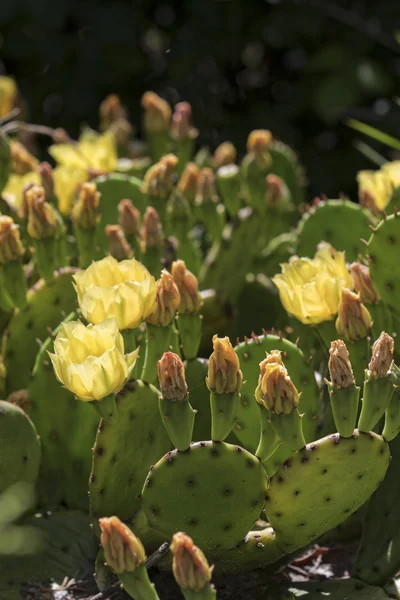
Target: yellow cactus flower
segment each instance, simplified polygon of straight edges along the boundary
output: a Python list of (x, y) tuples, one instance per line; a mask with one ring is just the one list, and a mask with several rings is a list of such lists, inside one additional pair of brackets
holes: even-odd
[(65, 215), (69, 215), (77, 195), (78, 187), (88, 179), (88, 174), (87, 170), (79, 167), (72, 168), (72, 167), (62, 165), (55, 168), (53, 172), (54, 188), (56, 196), (58, 200), (58, 207), (61, 214)]
[(275, 275), (272, 280), (279, 290), (280, 299), (286, 311), (305, 324), (317, 324), (333, 318), (337, 313), (343, 287), (353, 288), (353, 281), (346, 267), (344, 252), (338, 252), (328, 245), (323, 245), (317, 252), (313, 259), (296, 257), (288, 263), (281, 265), (282, 273)]
[(111, 172), (116, 168), (117, 162), (117, 151), (114, 136), (109, 132), (100, 134), (90, 129), (84, 130), (76, 144), (69, 143), (55, 144), (49, 148), (49, 152), (59, 165), (67, 166), (71, 168), (75, 168), (105, 172)]
[(15, 102), (18, 90), (15, 82), (12, 78), (5, 76), (0, 76), (0, 118), (6, 115), (13, 109)]
[(381, 171), (385, 173), (390, 180), (391, 184), (394, 188), (400, 186), (400, 160), (387, 163), (382, 166)]
[(74, 276), (79, 303), (83, 316), (90, 322), (96, 324), (101, 322), (108, 317), (114, 317), (117, 321), (120, 330), (135, 328), (152, 313), (155, 307), (156, 289), (156, 283), (154, 278), (142, 264), (134, 259), (128, 259), (120, 262), (109, 256), (101, 260), (92, 263), (86, 270), (77, 272)]
[(392, 189), (391, 181), (388, 173), (383, 169), (376, 171), (367, 170), (358, 172), (357, 177), (359, 188), (359, 200), (361, 205), (371, 210), (374, 214), (385, 209), (391, 195)]
[(22, 175), (11, 173), (6, 186), (2, 192), (2, 196), (9, 206), (17, 212), (21, 214), (23, 202), (23, 189), (30, 185), (41, 185), (41, 181), (40, 174), (36, 171), (32, 171)]
[(117, 392), (122, 388), (129, 376), (135, 364), (139, 352), (139, 348), (129, 354), (124, 354), (124, 343), (122, 335), (119, 333), (116, 319), (110, 318), (97, 325), (84, 325), (78, 321), (72, 321), (63, 324), (54, 342), (54, 354), (49, 353), (57, 379), (82, 401), (97, 401)]

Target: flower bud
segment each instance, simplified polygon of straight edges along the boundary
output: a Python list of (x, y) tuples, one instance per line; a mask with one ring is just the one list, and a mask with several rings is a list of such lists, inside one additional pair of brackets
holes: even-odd
[(272, 412), (278, 415), (283, 414), (290, 414), (298, 406), (299, 398), (298, 392), (289, 375), (284, 365), (279, 362), (271, 362), (272, 358), (268, 354), (265, 360), (260, 363), (260, 375), (255, 393), (256, 401)]
[(360, 296), (361, 302), (364, 304), (377, 304), (380, 300), (379, 293), (371, 279), (369, 268), (361, 263), (353, 263), (350, 267), (350, 272), (354, 281), (355, 287)]
[(35, 171), (38, 166), (39, 162), (34, 156), (29, 153), (23, 145), (15, 141), (11, 141), (11, 171), (18, 175), (24, 175), (32, 171)]
[(141, 542), (125, 524), (121, 522), (117, 516), (98, 519), (101, 531), (100, 541), (104, 549), (105, 558), (108, 566), (117, 574), (127, 573), (135, 571), (140, 566), (145, 564), (146, 556), (144, 548)]
[(289, 203), (290, 199), (290, 193), (288, 188), (285, 182), (278, 176), (274, 174), (269, 174), (266, 178), (266, 204), (268, 208), (274, 209), (278, 207)]
[(119, 261), (125, 260), (133, 257), (133, 251), (126, 238), (123, 229), (118, 225), (107, 225), (105, 229), (106, 235), (108, 239), (109, 245), (109, 251), (112, 257)]
[(121, 103), (120, 98), (115, 94), (110, 94), (101, 102), (99, 110), (100, 122), (100, 129), (103, 131), (107, 130), (112, 124), (121, 119), (127, 119), (128, 115), (126, 110)]
[(213, 568), (209, 566), (206, 558), (201, 550), (195, 546), (193, 540), (184, 533), (178, 532), (173, 535), (171, 546), (170, 548), (173, 555), (173, 573), (176, 581), (183, 590), (200, 591), (210, 584)]
[(238, 393), (242, 387), (243, 377), (240, 367), (239, 359), (232, 346), (229, 337), (221, 338), (214, 334), (213, 341), (213, 352), (209, 358), (208, 374), (206, 379), (206, 383), (209, 390), (217, 394), (223, 394)]
[(171, 135), (172, 139), (177, 140), (193, 139), (198, 136), (198, 131), (192, 126), (192, 106), (187, 102), (180, 102), (175, 107), (172, 118), (171, 131)]
[(162, 357), (158, 362), (158, 377), (160, 388), (163, 398), (170, 400), (174, 400), (181, 401), (186, 399), (188, 395), (188, 390), (185, 375), (185, 369), (180, 357), (172, 352), (165, 352)]
[(333, 386), (338, 388), (349, 387), (355, 384), (354, 374), (353, 376), (352, 366), (349, 359), (349, 354), (345, 344), (341, 339), (331, 342), (331, 346), (329, 350), (330, 357), (328, 363), (331, 380)]
[(147, 321), (154, 325), (163, 326), (168, 326), (173, 320), (180, 303), (180, 293), (170, 273), (164, 269), (161, 273), (161, 278), (157, 281), (156, 298), (156, 306), (154, 311), (147, 319)]
[(86, 230), (95, 229), (99, 220), (99, 210), (100, 194), (97, 190), (96, 184), (84, 182), (80, 187), (78, 199), (72, 210), (72, 219), (75, 225), (82, 229)]
[(19, 259), (24, 253), (24, 248), (20, 238), (19, 227), (14, 222), (12, 218), (7, 216), (0, 216), (0, 264), (5, 264), (11, 261)]
[(230, 142), (224, 142), (218, 146), (214, 153), (214, 164), (216, 169), (217, 169), (223, 166), (229, 165), (235, 163), (237, 156), (237, 152), (235, 146)]
[(247, 141), (247, 149), (249, 153), (253, 153), (257, 155), (262, 154), (267, 150), (272, 140), (272, 135), (270, 131), (266, 130), (253, 130), (249, 135)]
[(199, 178), (200, 170), (195, 163), (187, 163), (179, 181), (178, 180), (177, 189), (190, 203), (193, 203), (197, 192), (197, 187)]
[(166, 101), (153, 92), (149, 91), (142, 96), (142, 106), (144, 109), (144, 126), (146, 131), (151, 134), (156, 134), (166, 132), (169, 130), (172, 112), (170, 105)]
[(201, 308), (203, 301), (198, 290), (198, 281), (195, 275), (188, 270), (184, 261), (180, 260), (172, 262), (172, 276), (179, 290), (181, 300), (178, 311), (182, 313), (197, 313)]
[(367, 308), (362, 303), (359, 295), (343, 287), (342, 295), (338, 310), (338, 316), (336, 322), (336, 329), (339, 335), (344, 337), (344, 339), (354, 341), (360, 338), (365, 338), (368, 334), (371, 328), (372, 324), (371, 316)]
[(140, 212), (137, 210), (129, 199), (125, 199), (120, 201), (118, 205), (119, 224), (122, 228), (126, 236), (133, 236), (138, 235), (140, 228), (141, 223), (141, 219)]
[(204, 203), (213, 202), (218, 202), (218, 198), (215, 183), (215, 176), (213, 170), (210, 168), (204, 168), (200, 171), (198, 180), (195, 200), (196, 204), (200, 205)]
[(164, 238), (161, 223), (157, 211), (152, 207), (147, 207), (143, 220), (142, 232), (141, 231), (145, 249), (151, 248), (162, 247), (164, 243)]
[(385, 378), (393, 362), (394, 346), (394, 342), (393, 338), (383, 331), (372, 347), (372, 356), (369, 365), (369, 370), (372, 376), (376, 378)]
[(28, 213), (28, 221), (27, 232), (32, 239), (39, 240), (55, 237), (60, 227), (56, 212), (53, 206), (46, 202), (44, 188), (40, 186), (32, 186), (26, 193), (26, 197)]
[(143, 188), (143, 192), (148, 195), (167, 199), (173, 188), (173, 176), (175, 173), (178, 162), (178, 158), (174, 154), (169, 154), (164, 156), (147, 171), (144, 178)]
[[(7, 402), (19, 407), (27, 414), (29, 414), (31, 406), (30, 404), (29, 393), (28, 389), (22, 389), (12, 392), (7, 398)], [(1, 376), (2, 378), (1, 371), (1, 358), (0, 361), (0, 393), (1, 391)]]
[(42, 162), (39, 166), (39, 173), (41, 180), (41, 184), (45, 191), (46, 198), (52, 198), (54, 195), (54, 183), (53, 170), (51, 166), (48, 162)]

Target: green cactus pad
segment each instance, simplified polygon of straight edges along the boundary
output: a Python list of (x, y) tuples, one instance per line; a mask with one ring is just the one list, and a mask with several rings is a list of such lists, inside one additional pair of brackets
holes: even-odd
[(299, 162), (295, 152), (287, 145), (277, 140), (273, 140), (268, 147), (268, 152), (272, 160), (270, 172), (281, 177), (288, 187), (291, 193), (293, 201), (297, 204), (303, 203), (305, 198), (305, 178), (303, 168)]
[(373, 218), (370, 212), (359, 205), (347, 200), (325, 200), (311, 207), (309, 211), (305, 213), (300, 221), (297, 229), (298, 239), (297, 255), (304, 257), (313, 257), (320, 242), (324, 241), (330, 244), (337, 250), (346, 252), (346, 259), (350, 262), (356, 260), (358, 255), (365, 252), (365, 245), (359, 240), (363, 239), (368, 240), (370, 232), (369, 225), (373, 223)]
[(7, 330), (7, 340), (5, 358), (7, 370), (6, 391), (9, 395), (13, 391), (28, 387), (32, 371), (40, 345), (48, 336), (50, 331), (54, 330), (59, 324), (62, 319), (76, 307), (76, 293), (72, 284), (72, 276), (77, 270), (67, 267), (57, 272), (53, 281), (48, 283), (40, 279), (30, 291), (29, 289), (27, 306), (22, 310), (15, 312), (9, 323)]
[(44, 551), (34, 555), (0, 558), (0, 600), (19, 600), (23, 598), (44, 598), (42, 589), (50, 587), (50, 581), (54, 581), (61, 585), (66, 576), (73, 576), (78, 580), (92, 575), (98, 545), (91, 530), (88, 515), (77, 511), (59, 511), (26, 519), (23, 524), (37, 527), (38, 531), (43, 533), (47, 540)]
[(370, 584), (377, 585), (382, 585), (399, 571), (400, 565), (400, 488), (398, 480), (398, 476), (400, 465), (400, 435), (394, 441), (390, 443), (391, 461), (384, 480), (369, 502), (368, 512), (364, 522), (364, 527), (357, 559), (353, 571), (353, 575)]
[(171, 448), (171, 443), (162, 423), (158, 404), (159, 392), (152, 386), (140, 381), (130, 381), (117, 396), (118, 419), (115, 425), (101, 421), (93, 451), (93, 467), (89, 484), (91, 513), (94, 518), (115, 515), (124, 520), (131, 518), (140, 508), (140, 502), (138, 498), (150, 466)]
[(367, 251), (370, 263), (370, 275), (384, 303), (388, 305), (399, 317), (400, 315), (400, 267), (398, 259), (398, 250), (397, 245), (400, 240), (400, 214), (396, 213), (381, 221), (372, 235), (369, 240)]
[(42, 448), (42, 456), (39, 480), (39, 486), (42, 506), (50, 506), (63, 503), (67, 508), (88, 511), (88, 499), (87, 490), (92, 461), (92, 449), (95, 439), (99, 421), (99, 417), (94, 408), (87, 403), (77, 400), (72, 393), (60, 385), (55, 376), (47, 351), (52, 351), (52, 338), (48, 338), (39, 350), (29, 388), (29, 399), (31, 410), (31, 417), (34, 422), (40, 436)]
[(275, 531), (277, 544), (284, 552), (291, 552), (306, 545), (337, 525), (365, 503), (384, 478), (389, 463), (390, 453), (388, 444), (379, 436), (373, 433), (363, 434), (356, 430), (352, 438), (341, 438), (337, 433), (312, 443), (297, 453), (284, 464), (271, 479), (265, 507), (268, 519)]
[(36, 430), (33, 424), (26, 414), (19, 407), (4, 401), (0, 401), (0, 492), (4, 491), (10, 486), (19, 481), (35, 482), (39, 471), (40, 455), (40, 444)]
[(200, 441), (210, 438), (211, 424), (210, 404), (209, 395), (209, 391), (206, 385), (205, 381), (208, 371), (208, 360), (197, 358), (185, 362), (185, 374), (189, 392), (189, 400), (193, 408), (197, 411), (195, 421), (193, 437), (193, 441)]
[(303, 600), (387, 600), (391, 597), (397, 596), (389, 596), (384, 589), (367, 585), (359, 580), (350, 578), (352, 579), (323, 581), (305, 582), (293, 582), (277, 589), (268, 590), (268, 600), (295, 600), (300, 597)]
[(168, 536), (179, 530), (184, 531), (195, 539), (198, 545), (205, 548), (231, 548), (241, 541), (255, 523), (263, 507), (266, 488), (266, 475), (259, 460), (242, 448), (225, 443), (208, 441), (192, 444), (187, 452), (170, 451), (150, 470), (142, 491), (142, 505), (151, 526)]
[(261, 335), (248, 339), (234, 348), (239, 358), (244, 381), (241, 391), (241, 400), (238, 413), (238, 422), (233, 430), (240, 443), (250, 451), (255, 452), (259, 443), (260, 433), (260, 420), (258, 407), (254, 395), (255, 390), (257, 386), (259, 374), (259, 364), (265, 357), (266, 353), (275, 350), (280, 350), (286, 367), (295, 385), (302, 394), (300, 398), (299, 409), (300, 413), (304, 413), (303, 422), (303, 429), (306, 441), (314, 439), (316, 434), (317, 418), (319, 403), (319, 394), (312, 366), (301, 351), (294, 343), (275, 335)]
[(123, 199), (127, 199), (131, 200), (135, 207), (143, 214), (145, 207), (145, 197), (142, 191), (142, 181), (135, 177), (118, 173), (110, 173), (112, 174), (98, 177), (92, 181), (97, 185), (97, 189), (101, 194), (99, 209), (101, 215), (101, 219), (98, 229), (97, 244), (101, 255), (103, 257), (104, 251), (108, 249), (108, 241), (105, 232), (105, 226), (109, 224), (118, 224), (118, 204)]

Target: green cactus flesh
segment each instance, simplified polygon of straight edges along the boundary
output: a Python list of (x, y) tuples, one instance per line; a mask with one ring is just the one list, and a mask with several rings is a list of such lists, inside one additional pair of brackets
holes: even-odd
[(390, 596), (382, 588), (370, 586), (356, 579), (349, 579), (324, 581), (300, 582), (293, 582), (277, 589), (278, 588), (269, 589), (267, 598), (264, 600), (295, 600), (300, 597), (303, 600), (387, 600), (396, 596)]
[(269, 521), (274, 528), (277, 543), (284, 552), (291, 552), (306, 545), (337, 525), (366, 502), (384, 478), (389, 463), (390, 453), (388, 444), (379, 436), (373, 433), (363, 434), (356, 430), (352, 438), (341, 438), (338, 433), (309, 444), (287, 461), (272, 478), (266, 500), (265, 510)]
[[(241, 400), (238, 413), (238, 421), (233, 431), (241, 444), (251, 452), (255, 452), (260, 438), (260, 420), (258, 407), (254, 395), (255, 390), (257, 386), (259, 374), (259, 364), (265, 357), (267, 352), (274, 350), (280, 350), (285, 364), (292, 379), (298, 390), (302, 392), (299, 405), (300, 412), (304, 413), (303, 422), (304, 435), (307, 441), (315, 439), (317, 424), (317, 416), (319, 404), (319, 394), (312, 366), (301, 351), (294, 343), (275, 335), (254, 336), (234, 348), (240, 361), (244, 381), (241, 391)], [(289, 456), (292, 452), (287, 448)]]
[(367, 253), (370, 263), (370, 275), (384, 303), (388, 305), (398, 317), (400, 314), (400, 268), (398, 258), (397, 245), (400, 240), (400, 215), (397, 213), (388, 217), (380, 222), (371, 237), (368, 244)]
[(208, 362), (204, 359), (195, 359), (185, 362), (185, 374), (189, 392), (189, 400), (193, 408), (197, 411), (195, 421), (193, 437), (193, 441), (200, 441), (208, 438), (210, 434), (211, 426), (210, 404), (209, 399), (209, 392), (205, 382), (208, 370)]
[(272, 160), (270, 172), (280, 177), (287, 185), (291, 193), (293, 201), (297, 204), (303, 203), (305, 198), (305, 178), (302, 166), (300, 164), (294, 151), (287, 145), (277, 140), (273, 140), (268, 147), (268, 152)]
[(172, 451), (165, 455), (149, 472), (142, 491), (142, 505), (151, 526), (170, 537), (175, 531), (182, 530), (193, 537), (200, 546), (206, 548), (231, 548), (240, 542), (255, 523), (263, 507), (266, 488), (266, 475), (259, 460), (242, 448), (225, 443), (208, 441), (195, 443), (185, 452)]
[(370, 584), (377, 585), (382, 585), (397, 573), (400, 567), (400, 521), (399, 517), (400, 503), (400, 487), (398, 483), (398, 477), (400, 462), (400, 436), (390, 443), (391, 461), (384, 480), (369, 502), (368, 511), (365, 521), (358, 555), (353, 571), (353, 575)]
[(66, 267), (57, 272), (54, 281), (47, 283), (40, 279), (29, 292), (27, 306), (22, 310), (15, 312), (8, 325), (5, 361), (7, 372), (6, 390), (8, 394), (28, 386), (38, 349), (38, 340), (44, 341), (48, 336), (49, 332), (55, 329), (63, 318), (76, 307), (76, 293), (72, 284), (72, 276), (76, 269)]
[[(72, 575), (78, 580), (90, 576), (92, 572), (97, 549), (97, 544), (90, 527), (88, 515), (77, 511), (64, 511), (32, 517), (24, 520), (24, 525), (34, 525), (44, 536), (47, 541), (42, 552), (34, 555), (5, 557), (0, 557), (0, 600), (19, 600), (23, 598), (43, 598), (43, 590), (52, 581), (62, 584), (66, 576)], [(27, 590), (28, 586), (32, 590), (37, 589), (37, 595), (31, 595)], [(39, 586), (40, 582), (44, 587)]]
[(93, 451), (93, 466), (89, 484), (91, 514), (95, 518), (116, 515), (123, 520), (131, 518), (140, 508), (139, 494), (150, 467), (161, 456), (171, 448), (171, 443), (162, 423), (160, 416), (158, 403), (159, 393), (154, 387), (141, 381), (130, 381), (117, 396), (118, 420), (113, 424), (101, 421)]
[(88, 511), (87, 487), (92, 463), (92, 449), (96, 435), (99, 419), (97, 412), (87, 403), (80, 401), (57, 381), (47, 352), (52, 350), (52, 338), (48, 338), (39, 350), (29, 388), (29, 398), (31, 409), (31, 417), (34, 422), (40, 436), (42, 448), (42, 456), (39, 480), (41, 503), (47, 506), (62, 503), (68, 508)]
[(4, 491), (10, 486), (19, 481), (23, 481), (34, 483), (38, 476), (41, 452), (39, 439), (35, 428), (33, 424), (26, 414), (18, 407), (5, 401), (0, 401), (0, 492)]
[(359, 254), (365, 253), (365, 247), (360, 239), (368, 240), (370, 231), (369, 227), (373, 222), (373, 218), (369, 211), (354, 203), (347, 200), (326, 200), (318, 203), (305, 213), (300, 221), (297, 229), (298, 237), (297, 255), (313, 257), (318, 245), (321, 241), (329, 243), (337, 250), (346, 252), (346, 260), (351, 261), (356, 260)]
[(145, 208), (145, 197), (142, 191), (142, 181), (136, 177), (115, 173), (107, 175), (98, 177), (93, 182), (97, 184), (97, 191), (101, 193), (99, 211), (101, 215), (100, 223), (98, 228), (97, 245), (100, 253), (99, 257), (103, 256), (104, 252), (108, 250), (108, 241), (105, 232), (105, 226), (109, 224), (118, 224), (118, 204), (123, 199), (130, 199), (142, 215)]

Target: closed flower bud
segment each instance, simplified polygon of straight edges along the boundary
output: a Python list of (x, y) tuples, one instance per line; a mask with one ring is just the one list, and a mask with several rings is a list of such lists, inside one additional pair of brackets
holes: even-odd
[(145, 564), (146, 556), (144, 548), (142, 543), (124, 523), (116, 516), (104, 518), (99, 519), (101, 534), (100, 540), (103, 548), (107, 565), (117, 574), (128, 573), (135, 571), (140, 566)]
[(172, 139), (177, 140), (193, 139), (197, 137), (198, 131), (192, 126), (192, 106), (187, 102), (180, 102), (175, 107), (172, 118), (171, 129), (171, 135)]
[(237, 152), (235, 146), (230, 142), (224, 142), (218, 146), (214, 153), (214, 164), (216, 169), (217, 169), (223, 166), (229, 165), (235, 163), (237, 156)]
[(177, 310), (182, 313), (197, 313), (201, 308), (203, 301), (198, 290), (198, 281), (195, 275), (188, 270), (184, 261), (179, 260), (172, 263), (172, 268), (171, 270), (173, 279), (177, 286), (180, 294), (180, 304)]
[(367, 308), (362, 303), (359, 295), (346, 288), (342, 289), (342, 295), (338, 310), (338, 316), (336, 322), (336, 331), (347, 340), (355, 341), (360, 338), (364, 338), (369, 334), (372, 324), (371, 316)]
[(110, 127), (113, 123), (121, 119), (127, 119), (128, 115), (126, 110), (121, 103), (120, 98), (115, 94), (110, 94), (101, 102), (99, 110), (100, 122), (100, 128), (103, 132)]
[(133, 251), (125, 236), (123, 229), (118, 225), (106, 225), (105, 232), (108, 239), (109, 247), (109, 251), (112, 257), (119, 261), (125, 260), (129, 259), (133, 257)]
[(147, 207), (143, 220), (143, 224), (141, 232), (145, 248), (145, 249), (152, 248), (162, 247), (164, 243), (164, 238), (161, 223), (157, 211), (152, 207)]
[(377, 304), (380, 300), (379, 293), (371, 279), (369, 268), (361, 263), (353, 263), (350, 268), (350, 272), (354, 281), (355, 287), (360, 296), (361, 302), (364, 304)]
[(225, 394), (238, 393), (242, 387), (243, 377), (238, 357), (234, 350), (230, 341), (229, 337), (221, 338), (214, 334), (213, 341), (213, 352), (210, 357), (206, 382), (209, 390), (218, 394)]
[(277, 415), (284, 414), (290, 414), (298, 406), (299, 398), (298, 392), (289, 375), (284, 365), (277, 362), (271, 362), (271, 358), (267, 355), (266, 359), (260, 363), (260, 374), (258, 384), (255, 392), (255, 396), (258, 403), (264, 406), (269, 410)]
[(135, 328), (155, 309), (156, 283), (154, 278), (142, 264), (134, 259), (118, 262), (113, 257), (109, 256), (99, 261), (94, 262), (85, 270), (77, 272), (74, 277), (80, 308), (85, 319), (91, 323), (98, 324), (108, 317), (113, 317), (117, 319), (120, 330)]
[(39, 166), (39, 173), (41, 180), (41, 184), (45, 191), (46, 198), (52, 198), (54, 195), (54, 183), (53, 170), (50, 164), (46, 162), (42, 162)]
[(249, 153), (253, 153), (259, 155), (265, 153), (272, 140), (272, 135), (270, 131), (266, 130), (253, 130), (249, 135), (247, 141), (247, 149)]
[(260, 363), (261, 376), (263, 376), (266, 365), (273, 364), (279, 364), (283, 366), (284, 366), (284, 364), (281, 351), (277, 350), (272, 350), (270, 353), (266, 352), (266, 356), (264, 360)]
[(369, 370), (372, 376), (376, 378), (381, 378), (386, 377), (393, 361), (394, 347), (394, 342), (393, 338), (383, 331), (372, 347), (372, 356), (369, 365)]
[(20, 237), (19, 227), (14, 222), (12, 218), (7, 216), (0, 216), (0, 264), (5, 264), (11, 261), (19, 259), (24, 253), (24, 249)]
[(124, 343), (122, 335), (119, 333), (117, 319), (109, 318), (96, 325), (89, 324), (86, 328), (81, 322), (71, 321), (63, 324), (54, 341), (54, 354), (49, 353), (55, 373), (59, 381), (82, 401), (97, 401), (121, 390), (130, 375), (138, 356), (139, 348), (129, 354), (124, 354)]
[(141, 223), (141, 219), (140, 212), (137, 210), (129, 199), (125, 199), (120, 201), (118, 205), (119, 224), (122, 228), (126, 236), (133, 236), (138, 235), (140, 229)]
[(354, 374), (353, 376), (352, 366), (349, 359), (349, 354), (345, 343), (341, 340), (336, 340), (331, 342), (331, 346), (329, 351), (330, 357), (328, 363), (329, 373), (330, 371), (331, 382), (333, 386), (338, 388), (349, 387), (355, 384)]
[(159, 384), (162, 395), (164, 399), (181, 401), (186, 399), (188, 395), (188, 390), (185, 377), (185, 369), (180, 357), (172, 352), (166, 352), (158, 362), (158, 376)]
[(143, 187), (143, 192), (148, 195), (166, 199), (168, 198), (173, 188), (173, 176), (175, 173), (178, 162), (178, 158), (174, 154), (169, 154), (164, 156), (147, 171), (144, 178)]
[(173, 573), (176, 581), (183, 590), (200, 591), (210, 584), (213, 568), (209, 566), (206, 558), (201, 550), (196, 546), (191, 538), (184, 533), (178, 532), (173, 535), (171, 546), (170, 548), (173, 555)]
[(11, 171), (18, 175), (24, 175), (32, 171), (36, 170), (40, 162), (32, 155), (26, 149), (21, 143), (15, 141), (11, 141)]
[(266, 206), (272, 209), (277, 208), (283, 205), (287, 205), (290, 201), (290, 193), (288, 188), (284, 181), (278, 176), (274, 174), (269, 174), (266, 178)]
[(204, 203), (214, 202), (217, 203), (218, 199), (215, 183), (215, 174), (211, 168), (204, 168), (200, 171), (198, 180), (195, 201), (198, 206)]
[(26, 192), (26, 196), (28, 213), (28, 221), (27, 232), (32, 239), (38, 240), (42, 240), (46, 238), (54, 238), (60, 229), (60, 225), (58, 217), (54, 207), (45, 200), (45, 195), (44, 188), (40, 186), (33, 186)]
[(390, 179), (384, 169), (376, 171), (360, 171), (357, 175), (357, 179), (359, 187), (359, 201), (361, 205), (368, 209), (374, 214), (376, 214), (385, 209), (391, 195), (392, 189)]
[(86, 182), (81, 185), (77, 202), (73, 207), (72, 212), (72, 219), (75, 225), (81, 229), (88, 230), (96, 228), (99, 218), (99, 210), (100, 194), (97, 190), (96, 184), (92, 183), (86, 183)]
[(154, 325), (167, 327), (173, 320), (180, 303), (180, 293), (171, 275), (167, 270), (162, 270), (160, 279), (157, 281), (156, 298), (156, 302), (154, 312), (147, 317), (147, 321)]
[(142, 106), (144, 109), (144, 126), (146, 131), (151, 134), (156, 134), (166, 132), (169, 130), (171, 119), (171, 115), (172, 113), (170, 105), (166, 101), (153, 92), (149, 91), (142, 96)]
[(177, 185), (177, 189), (190, 203), (194, 202), (197, 191), (198, 180), (200, 174), (200, 170), (195, 163), (190, 163), (186, 164), (185, 168)]

